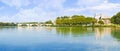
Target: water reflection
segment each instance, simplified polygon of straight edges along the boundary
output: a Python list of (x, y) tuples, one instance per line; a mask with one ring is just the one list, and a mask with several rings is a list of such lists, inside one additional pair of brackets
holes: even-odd
[(58, 27), (57, 26), (56, 31), (58, 34), (69, 35), (70, 33), (70, 28), (72, 27), (60, 27), (62, 28)]
[(75, 37), (87, 35), (92, 35), (92, 34), (94, 30), (93, 28), (80, 27), (57, 27), (56, 30), (57, 34), (64, 35), (64, 36), (69, 35), (75, 36)]
[[(98, 51), (100, 50), (98, 49), (103, 49), (99, 51), (109, 51), (117, 50), (117, 47), (119, 51), (120, 47), (119, 45), (120, 37), (120, 29), (117, 29), (109, 27), (98, 27), (94, 28), (90, 27), (18, 27), (6, 28), (2, 27), (4, 28), (0, 28), (0, 51), (1, 51), (3, 47), (6, 51), (7, 51), (7, 49), (11, 51), (20, 51), (18, 50), (23, 51)], [(62, 49), (64, 50), (61, 50)], [(111, 50), (108, 50), (109, 49)]]
[(52, 29), (52, 27), (46, 27), (44, 28), (48, 31), (51, 31)]
[(112, 29), (111, 33), (112, 37), (113, 37), (118, 41), (120, 41), (120, 29), (119, 28), (115, 28), (113, 29)]
[(89, 35), (93, 35), (93, 33), (94, 29), (92, 28), (80, 27), (72, 27), (71, 32), (73, 36), (80, 36)]
[(96, 40), (104, 38), (105, 35), (109, 36), (106, 34), (111, 34), (111, 28), (107, 27), (109, 28), (100, 27), (98, 28), (93, 28), (95, 29), (94, 33), (95, 31), (95, 36)]
[(47, 31), (52, 31), (52, 27), (17, 27), (18, 31), (30, 31), (28, 32), (33, 31), (41, 31), (45, 29)]
[(88, 36), (92, 35), (96, 37), (95, 38), (96, 40), (104, 38), (105, 35), (109, 34), (110, 36), (111, 32), (111, 28), (110, 27), (106, 28), (102, 27), (95, 28), (89, 27), (57, 27), (56, 30), (57, 34), (58, 34), (62, 35), (67, 36), (71, 35), (75, 37), (84, 36)]
[(3, 26), (5, 27), (0, 26), (0, 30), (7, 29), (15, 29), (17, 27), (11, 26)]
[[(59, 35), (67, 36), (78, 37), (82, 36), (80, 37), (85, 36), (95, 36), (95, 38), (96, 40), (104, 38), (106, 36), (108, 36), (108, 34), (113, 36), (114, 38), (119, 39), (120, 39), (120, 37), (118, 36), (120, 32), (120, 29), (118, 29), (107, 27), (108, 28), (103, 27), (99, 27), (95, 28), (91, 27), (55, 27), (55, 29), (56, 30), (52, 30), (54, 29), (54, 27), (17, 27), (18, 31), (22, 32), (26, 31), (30, 32), (33, 31), (44, 31), (42, 30), (47, 31), (54, 31), (54, 32), (57, 31), (55, 32)], [(8, 29), (16, 29), (16, 27), (0, 27), (0, 30), (5, 29), (3, 30)]]
[[(47, 32), (48, 30), (48, 32), (52, 31), (54, 31), (55, 32), (56, 30), (56, 34), (66, 36), (78, 37), (89, 36), (94, 36), (96, 40), (104, 39), (105, 36), (111, 36), (119, 41), (120, 41), (120, 29), (116, 28), (112, 28), (108, 27), (104, 28), (106, 27), (99, 27), (95, 28), (91, 27), (56, 27), (55, 26), (55, 30), (53, 30), (54, 28), (54, 27), (17, 27), (18, 31), (22, 32), (26, 31), (30, 32), (34, 31), (32, 32), (36, 31), (34, 32), (39, 31), (43, 31), (43, 30)], [(10, 30), (11, 29), (12, 30), (17, 28), (15, 27), (0, 27), (0, 30), (6, 30), (6, 29)]]

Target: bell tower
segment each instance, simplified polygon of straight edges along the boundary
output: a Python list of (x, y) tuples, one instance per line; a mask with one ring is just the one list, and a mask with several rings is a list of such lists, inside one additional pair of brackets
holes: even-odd
[(103, 14), (100, 14), (99, 16), (99, 20), (101, 20), (103, 16)]

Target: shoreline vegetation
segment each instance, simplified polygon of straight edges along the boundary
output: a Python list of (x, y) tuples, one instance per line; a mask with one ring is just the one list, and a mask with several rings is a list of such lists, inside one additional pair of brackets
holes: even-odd
[[(120, 27), (120, 26), (116, 24), (106, 25), (102, 24), (104, 25), (97, 24), (99, 25), (54, 25), (53, 23), (50, 25), (46, 27)], [(0, 22), (0, 27), (12, 27), (16, 26), (17, 28), (18, 24), (19, 23), (7, 23), (9, 22), (5, 23)], [(32, 23), (33, 25), (31, 26), (33, 27), (38, 25), (35, 25), (39, 23), (35, 22), (34, 23), (34, 25), (33, 23), (32, 21), (31, 25)], [(26, 23), (27, 24), (28, 24), (28, 22), (25, 23), (21, 26), (27, 27)], [(45, 24), (41, 26), (47, 26)], [(30, 23), (30, 22), (29, 21), (29, 25)]]
[[(54, 25), (53, 23), (47, 27), (120, 27), (120, 26), (115, 24), (109, 25), (103, 25), (105, 24), (101, 25), (100, 24), (96, 25)], [(17, 27), (19, 23), (7, 23), (9, 22), (5, 23), (0, 22), (0, 27), (12, 27), (16, 26)], [(21, 26), (27, 27), (27, 25), (25, 24), (33, 24), (32, 27), (37, 26), (36, 24), (39, 24), (36, 22), (25, 22), (25, 23), (21, 23), (22, 25)], [(44, 25), (41, 26), (46, 26), (44, 22)]]
[[(51, 20), (44, 22), (23, 22), (19, 23), (9, 22), (0, 22), (0, 27), (7, 26), (43, 26), (58, 27), (120, 27), (120, 12), (117, 13), (117, 14), (110, 18), (105, 19), (107, 18), (101, 18), (101, 17), (98, 19), (97, 19), (94, 17), (88, 17), (81, 15), (66, 16), (57, 17), (55, 21), (53, 23)], [(105, 22), (107, 21), (111, 22), (109, 24)]]

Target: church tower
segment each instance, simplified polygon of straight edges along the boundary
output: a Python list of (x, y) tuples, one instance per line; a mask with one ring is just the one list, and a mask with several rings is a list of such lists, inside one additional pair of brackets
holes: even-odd
[(95, 18), (98, 20), (101, 20), (103, 18), (103, 14), (95, 14), (94, 17)]
[(100, 14), (99, 16), (99, 20), (101, 20), (103, 18), (103, 14)]

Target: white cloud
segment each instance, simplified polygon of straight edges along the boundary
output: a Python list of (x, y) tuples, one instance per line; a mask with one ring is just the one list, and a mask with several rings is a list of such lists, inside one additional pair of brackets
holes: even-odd
[[(19, 10), (21, 11), (12, 17), (15, 18), (17, 17), (18, 21), (17, 19), (18, 23), (20, 21), (45, 21), (50, 19), (54, 19), (50, 17), (53, 17), (57, 15), (57, 13), (60, 13), (61, 12), (60, 9), (61, 11), (63, 7), (62, 2), (63, 4), (64, 0), (44, 0), (42, 1), (44, 2), (40, 2), (43, 0), (39, 1), (37, 0), (36, 1), (35, 3), (35, 0), (34, 1), (34, 4), (37, 4), (34, 8), (30, 9), (25, 9)], [(57, 11), (56, 13), (56, 9), (58, 11), (58, 12)], [(51, 11), (52, 9), (53, 11)], [(40, 3), (37, 3), (38, 2)], [(43, 5), (45, 6), (42, 6)], [(55, 10), (55, 11), (54, 11), (54, 10)]]
[[(76, 3), (74, 5), (79, 7), (75, 7), (67, 6), (69, 7), (64, 7), (64, 2), (68, 2), (65, 0), (32, 0), (32, 3), (31, 0), (0, 0), (1, 1), (6, 4), (12, 7), (13, 7), (13, 6), (17, 8), (22, 8), (17, 10), (20, 11), (12, 16), (4, 16), (0, 17), (0, 20), (7, 21), (21, 22), (30, 21), (45, 21), (50, 19), (54, 19), (58, 16), (62, 16), (67, 15), (67, 16), (71, 15), (69, 16), (76, 14), (81, 14), (90, 15), (88, 14), (94, 15), (96, 13), (102, 13), (100, 12), (107, 14), (112, 14), (116, 12), (120, 9), (120, 4), (116, 3), (109, 3), (108, 0), (78, 0), (77, 5), (75, 5)], [(29, 5), (32, 6), (30, 5), (34, 6), (31, 8), (23, 8), (21, 7), (27, 6), (29, 7)]]
[(4, 16), (0, 17), (0, 22), (4, 21), (5, 22), (12, 22), (11, 18), (8, 16)]
[(46, 13), (38, 7), (36, 7), (32, 9), (27, 9), (19, 10), (21, 11), (12, 17), (14, 19), (15, 17), (16, 19), (15, 18), (16, 21), (17, 22), (22, 22), (26, 21), (24, 22), (35, 21), (43, 21), (44, 19), (42, 18), (44, 18)]
[(113, 14), (119, 11), (120, 11), (119, 8), (120, 10), (120, 4), (118, 3), (109, 3), (108, 0), (79, 0), (78, 3), (78, 5), (81, 7), (78, 7), (83, 9), (85, 10), (81, 12), (89, 12), (89, 14), (92, 13), (92, 14), (96, 14), (97, 12), (97, 14), (102, 13), (106, 15), (112, 16)]
[(96, 10), (100, 10), (107, 11), (108, 9), (108, 11), (116, 9), (120, 9), (120, 4), (107, 3), (103, 3), (105, 4), (96, 5), (98, 6), (91, 7), (91, 9)]
[(78, 0), (78, 3), (77, 4), (81, 6), (81, 5), (84, 6), (93, 6), (101, 3), (105, 0)]
[(66, 9), (65, 12), (80, 12), (85, 10), (82, 8), (68, 8), (70, 9)]
[(6, 4), (7, 5), (12, 6), (10, 7), (14, 6), (18, 8), (22, 7), (23, 6), (27, 6), (31, 3), (30, 2), (29, 0), (0, 0), (2, 2)]
[(104, 0), (104, 3), (108, 3), (108, 0)]
[(62, 9), (63, 7), (63, 3), (67, 0), (41, 0), (37, 1), (39, 0), (34, 0), (33, 3), (34, 4), (42, 8), (49, 9)]
[[(26, 0), (11, 0), (13, 1), (7, 0), (8, 1), (4, 0), (0, 0), (10, 6), (14, 6), (18, 8), (22, 7), (22, 6), (26, 6), (30, 4), (31, 4), (36, 5), (32, 8), (29, 8), (25, 9), (21, 8), (23, 9), (18, 9), (19, 11), (19, 12), (12, 16), (10, 17), (12, 18), (7, 19), (5, 18), (7, 18), (9, 17), (3, 18), (3, 15), (0, 20), (3, 19), (5, 19), (9, 21), (11, 21), (11, 20), (15, 22), (22, 22), (37, 21), (44, 21), (52, 19), (55, 19), (50, 17), (54, 17), (58, 14), (56, 13), (61, 13), (62, 8), (63, 10), (63, 5), (62, 4), (66, 1), (64, 0), (32, 0), (35, 2), (31, 3), (33, 2), (30, 3), (29, 0), (24, 1)], [(51, 11), (52, 10), (54, 11)]]

